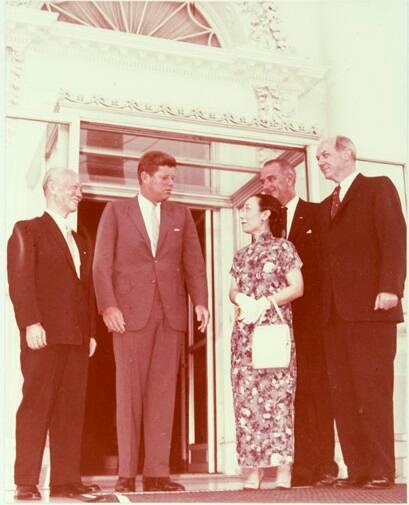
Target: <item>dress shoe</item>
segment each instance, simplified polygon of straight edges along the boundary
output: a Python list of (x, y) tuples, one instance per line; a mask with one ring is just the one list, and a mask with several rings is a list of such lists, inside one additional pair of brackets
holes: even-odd
[(185, 490), (184, 486), (178, 483), (173, 481), (168, 477), (143, 477), (143, 492), (160, 492), (179, 491), (183, 491)]
[(319, 479), (313, 484), (317, 487), (332, 487), (335, 483), (338, 480), (336, 476), (329, 474), (324, 474), (319, 477)]
[(390, 479), (389, 479), (385, 477), (384, 478), (374, 479), (369, 480), (364, 483), (363, 486), (364, 489), (375, 490), (380, 489), (384, 489), (392, 487), (393, 483)]
[(15, 499), (20, 500), (28, 501), (35, 500), (41, 500), (41, 495), (39, 491), (38, 490), (37, 486), (33, 485), (17, 485), (16, 488)]
[(115, 491), (121, 493), (128, 493), (135, 492), (135, 478), (132, 478), (118, 477), (118, 479), (115, 486)]
[(338, 488), (345, 488), (362, 487), (366, 480), (364, 479), (350, 478), (346, 478), (344, 479), (336, 479), (334, 483), (333, 482), (333, 487)]
[(254, 490), (260, 488), (261, 484), (264, 475), (264, 471), (262, 468), (258, 468), (242, 467), (242, 477), (244, 477), (243, 485), (243, 489)]
[(91, 494), (96, 493), (101, 491), (101, 489), (98, 485), (92, 484), (94, 485), (72, 484), (65, 485), (54, 485), (50, 486), (50, 497), (73, 497), (87, 494)]

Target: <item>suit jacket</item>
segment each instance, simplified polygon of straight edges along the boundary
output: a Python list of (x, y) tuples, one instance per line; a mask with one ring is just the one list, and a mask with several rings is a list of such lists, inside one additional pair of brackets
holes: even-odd
[(27, 326), (40, 322), (46, 331), (47, 344), (74, 344), (79, 345), (88, 343), (90, 337), (95, 335), (95, 303), (93, 291), (91, 270), (92, 264), (91, 249), (84, 239), (73, 231), (73, 236), (79, 249), (81, 262), (80, 279), (76, 273), (74, 263), (66, 241), (56, 223), (48, 213), (44, 213), (41, 217), (17, 222), (8, 243), (7, 256), (9, 291), (14, 308), (17, 323), (23, 337)]
[[(320, 314), (320, 269), (318, 257), (318, 218), (319, 204), (305, 201), (300, 199), (296, 207), (288, 238), (294, 245), (303, 263), (302, 272), (304, 283), (304, 295), (292, 302), (293, 316), (293, 323), (298, 347), (302, 344), (301, 340), (308, 340), (307, 344), (311, 346), (313, 342), (310, 340), (322, 340), (319, 338)], [(305, 339), (301, 338), (305, 334)]]
[(137, 198), (109, 202), (104, 210), (98, 228), (94, 264), (94, 281), (99, 312), (110, 306), (116, 306), (122, 311), (128, 331), (141, 329), (145, 326), (151, 313), (155, 293), (158, 289), (165, 314), (172, 328), (186, 332), (187, 320), (186, 287), (194, 305), (200, 304), (207, 306), (207, 283), (204, 262), (195, 226), (190, 211), (185, 207), (169, 202), (162, 202), (159, 236), (156, 257), (152, 256), (150, 240), (147, 233)]
[(398, 194), (392, 182), (386, 177), (368, 177), (358, 174), (343, 199), (334, 220), (330, 219), (331, 195), (320, 204), (320, 244), (323, 273), (323, 321), (327, 323), (333, 304), (338, 314), (344, 319), (350, 321), (402, 321), (403, 317), (401, 303), (396, 307), (386, 311), (382, 310), (374, 311), (375, 298), (379, 292), (390, 292), (402, 297), (405, 277), (406, 237), (406, 227)]

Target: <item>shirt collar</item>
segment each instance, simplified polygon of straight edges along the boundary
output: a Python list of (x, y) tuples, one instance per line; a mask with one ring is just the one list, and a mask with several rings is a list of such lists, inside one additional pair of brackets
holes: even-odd
[(339, 196), (340, 200), (342, 200), (355, 179), (359, 174), (358, 170), (354, 170), (354, 171), (342, 180), (339, 184), (340, 188), (340, 192)]
[(289, 212), (294, 213), (297, 205), (300, 199), (298, 195), (295, 195), (285, 206), (287, 209), (287, 213)]
[(147, 208), (151, 209), (151, 207), (154, 207), (160, 210), (161, 202), (155, 204), (145, 197), (144, 196), (140, 191), (138, 194), (138, 200), (139, 204), (145, 208), (146, 210)]
[(49, 209), (46, 209), (46, 211), (53, 219), (56, 223), (59, 228), (65, 236), (67, 229), (67, 227), (71, 229), (72, 228), (68, 220), (59, 214)]

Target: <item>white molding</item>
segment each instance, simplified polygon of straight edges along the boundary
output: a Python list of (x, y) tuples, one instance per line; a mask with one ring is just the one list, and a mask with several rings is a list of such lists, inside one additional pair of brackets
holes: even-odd
[(231, 128), (250, 129), (256, 131), (264, 130), (272, 134), (276, 133), (300, 136), (310, 139), (318, 139), (318, 130), (313, 126), (307, 126), (297, 121), (278, 116), (272, 119), (262, 118), (251, 118), (235, 115), (227, 112), (223, 113), (206, 111), (201, 109), (187, 109), (183, 107), (164, 104), (146, 104), (133, 99), (119, 99), (94, 95), (87, 96), (62, 90), (60, 95), (59, 106), (65, 108), (73, 107), (88, 110), (95, 110), (132, 115), (152, 116), (175, 119), (192, 123), (202, 123), (211, 126), (222, 125)]
[[(47, 27), (47, 38), (43, 37), (30, 40), (30, 47), (45, 54), (58, 54), (62, 57), (66, 55), (115, 64), (129, 68), (145, 66), (162, 71), (204, 76), (213, 79), (247, 80), (251, 83), (267, 83), (300, 96), (306, 92), (324, 77), (326, 68), (309, 64), (305, 59), (249, 45), (247, 40), (238, 41), (234, 47), (218, 48), (204, 46), (176, 41), (61, 22), (56, 22), (56, 14), (32, 9), (9, 8), (6, 21), (11, 33), (17, 25), (22, 33), (29, 32), (35, 27), (42, 25)], [(221, 10), (221, 7), (207, 6), (207, 10), (213, 9), (213, 13)], [(238, 7), (232, 9), (237, 13)], [(262, 2), (267, 5), (272, 2)]]
[(6, 47), (11, 50), (10, 67), (7, 98), (9, 104), (13, 106), (17, 106), (20, 100), (22, 82), (24, 71), (26, 55), (29, 48), (39, 43), (47, 37), (52, 25), (56, 22), (56, 15), (51, 13), (41, 12), (36, 9), (31, 8), (31, 2), (22, 2), (24, 9), (13, 6), (9, 2), (5, 10), (6, 24), (6, 38), (5, 36)]
[(242, 7), (242, 12), (248, 17), (249, 37), (249, 42), (258, 47), (270, 50), (278, 50), (282, 51), (287, 49), (287, 42), (285, 37), (281, 31), (279, 15), (276, 2), (266, 1), (246, 1), (241, 3)]

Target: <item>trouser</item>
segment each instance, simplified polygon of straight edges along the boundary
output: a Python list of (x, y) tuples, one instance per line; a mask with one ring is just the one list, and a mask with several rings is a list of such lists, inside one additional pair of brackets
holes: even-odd
[(15, 484), (20, 485), (34, 485), (38, 484), (47, 433), (49, 431), (50, 457), (50, 485), (76, 484), (81, 482), (80, 471), (81, 439), (84, 419), (86, 387), (88, 364), (88, 346), (65, 345), (50, 345), (40, 350), (31, 350), (26, 345), (22, 346), (20, 359), (23, 378), (23, 397), (16, 416), (16, 443)]
[(293, 477), (307, 480), (312, 482), (318, 480), (326, 474), (338, 476), (338, 467), (334, 460), (335, 439), (334, 432), (334, 419), (325, 356), (324, 345), (323, 341), (316, 342), (317, 335), (305, 334), (302, 342), (298, 346), (297, 333), (295, 333), (297, 356), (297, 386), (295, 400), (295, 418), (294, 422), (295, 442), (295, 451), (293, 469)]
[(116, 366), (117, 420), (117, 430), (119, 457), (118, 474), (122, 477), (134, 477), (137, 472), (140, 442), (141, 424), (143, 419), (145, 457), (143, 473), (145, 477), (165, 477), (169, 475), (169, 461), (174, 411), (175, 396), (180, 354), (184, 333), (171, 328), (164, 315), (158, 294), (156, 294), (152, 313), (146, 326), (142, 330), (125, 332), (124, 334), (114, 334), (113, 341)]
[(394, 375), (393, 364), (396, 351), (396, 324), (391, 322), (344, 321), (337, 314), (333, 314), (324, 331), (330, 385), (335, 417), (344, 460), (348, 468), (349, 477), (358, 479), (387, 477), (393, 480), (395, 472), (393, 410), (393, 383)]

